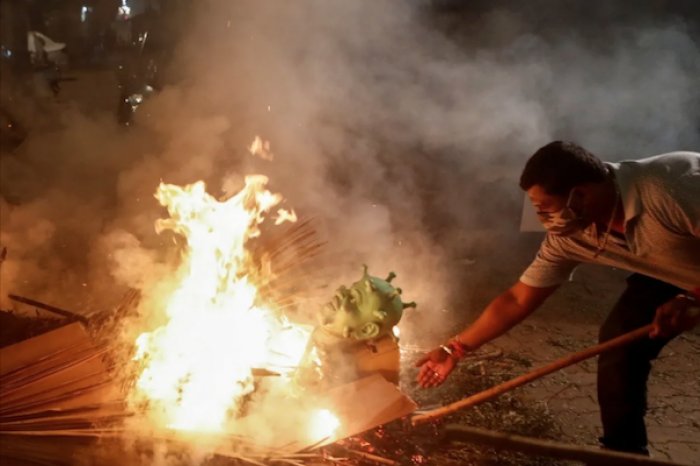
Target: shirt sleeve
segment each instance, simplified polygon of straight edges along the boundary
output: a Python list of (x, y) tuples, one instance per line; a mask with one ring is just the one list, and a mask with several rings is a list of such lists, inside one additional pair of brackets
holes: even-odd
[[(684, 153), (670, 158), (668, 171), (674, 176), (670, 176), (665, 171), (657, 177), (653, 177), (644, 185), (647, 208), (658, 220), (661, 224), (674, 233), (700, 238), (700, 154), (692, 153)], [(681, 170), (676, 169), (677, 165), (682, 166)]]
[(684, 225), (690, 235), (700, 238), (700, 169), (692, 174), (682, 178), (678, 184), (681, 185), (676, 187), (676, 200), (682, 213), (680, 222)]
[(520, 278), (521, 282), (529, 286), (536, 288), (545, 288), (560, 285), (571, 279), (574, 271), (580, 262), (575, 260), (569, 259), (564, 252), (563, 243), (566, 239), (551, 234), (547, 234), (536, 257)]

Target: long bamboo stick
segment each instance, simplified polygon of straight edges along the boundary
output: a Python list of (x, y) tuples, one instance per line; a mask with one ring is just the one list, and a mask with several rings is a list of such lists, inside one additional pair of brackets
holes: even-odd
[(626, 345), (634, 341), (647, 337), (653, 329), (654, 325), (650, 324), (611, 340), (573, 354), (553, 362), (533, 371), (499, 385), (446, 406), (414, 416), (411, 421), (413, 425), (417, 425), (434, 420), (466, 408), (474, 406), (492, 399), (527, 383), (600, 354), (606, 351)]
[(445, 438), (449, 441), (464, 441), (470, 443), (489, 446), (501, 450), (507, 450), (519, 452), (535, 456), (545, 457), (582, 462), (589, 465), (605, 466), (681, 466), (675, 463), (652, 459), (644, 456), (603, 450), (588, 447), (576, 446), (513, 435), (460, 425), (450, 425), (445, 428)]

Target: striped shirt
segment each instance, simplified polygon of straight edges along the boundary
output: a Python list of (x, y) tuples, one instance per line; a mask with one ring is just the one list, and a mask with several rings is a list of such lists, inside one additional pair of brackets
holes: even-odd
[(605, 250), (595, 259), (599, 240), (601, 245), (605, 231), (593, 224), (584, 230), (567, 237), (547, 234), (535, 259), (519, 280), (532, 287), (548, 287), (561, 284), (571, 278), (576, 267), (583, 262), (606, 265), (649, 276), (686, 290), (700, 286), (700, 152), (674, 152), (640, 160), (606, 164), (613, 174), (619, 190), (625, 215), (625, 235), (610, 235)]

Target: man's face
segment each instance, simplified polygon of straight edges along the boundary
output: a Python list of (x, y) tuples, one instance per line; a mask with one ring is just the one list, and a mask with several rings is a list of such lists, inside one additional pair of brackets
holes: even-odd
[(527, 191), (527, 193), (533, 205), (538, 213), (553, 213), (558, 212), (565, 208), (569, 197), (556, 196), (547, 194), (539, 185), (535, 185)]
[(590, 219), (587, 218), (586, 198), (587, 198), (585, 191), (575, 188), (570, 192), (568, 196), (559, 196), (546, 193), (542, 187), (535, 185), (527, 191), (531, 201), (537, 212), (539, 219), (542, 223), (550, 232), (562, 235), (567, 235), (585, 229), (590, 223)]

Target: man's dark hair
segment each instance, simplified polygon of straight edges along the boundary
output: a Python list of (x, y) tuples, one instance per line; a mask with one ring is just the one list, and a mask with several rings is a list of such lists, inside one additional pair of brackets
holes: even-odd
[(572, 142), (554, 141), (537, 150), (527, 162), (520, 178), (520, 188), (526, 191), (536, 185), (541, 186), (547, 194), (563, 196), (567, 196), (573, 187), (588, 183), (600, 183), (605, 181), (607, 170), (603, 162), (597, 157), (582, 147)]

